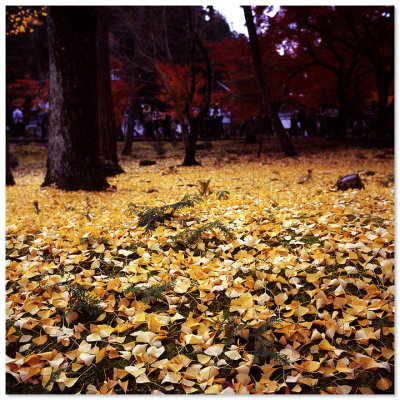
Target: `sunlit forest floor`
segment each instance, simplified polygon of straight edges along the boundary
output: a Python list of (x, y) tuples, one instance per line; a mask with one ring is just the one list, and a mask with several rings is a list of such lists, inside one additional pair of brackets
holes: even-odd
[[(202, 167), (182, 167), (182, 144), (164, 144), (165, 155), (148, 142), (134, 143), (131, 156), (121, 158), (121, 165), (126, 173), (107, 180), (118, 189), (105, 192), (66, 192), (51, 188), (40, 188), (45, 173), (46, 149), (44, 144), (11, 144), (10, 149), (20, 164), (13, 172), (17, 185), (6, 190), (6, 393), (85, 393), (144, 394), (148, 393), (301, 394), (394, 393), (394, 149), (362, 149), (348, 145), (331, 148), (335, 143), (319, 139), (296, 139), (299, 157), (284, 159), (273, 141), (264, 141), (263, 152), (257, 159), (257, 145), (235, 141), (201, 142), (197, 155)], [(366, 190), (332, 191), (338, 177), (359, 172)], [(209, 190), (193, 206), (179, 209), (153, 208), (179, 202), (186, 194), (198, 195), (209, 180)], [(144, 206), (159, 212), (155, 230), (147, 231), (140, 213)], [(141, 159), (156, 160), (156, 165), (138, 166)], [(306, 180), (307, 170), (312, 169), (311, 178)]]

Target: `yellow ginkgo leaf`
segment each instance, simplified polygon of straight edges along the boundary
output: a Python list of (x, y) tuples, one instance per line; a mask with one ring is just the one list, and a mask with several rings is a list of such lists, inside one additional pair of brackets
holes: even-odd
[(204, 352), (207, 355), (214, 356), (214, 357), (218, 356), (222, 353), (224, 348), (224, 344), (217, 344), (207, 348)]
[(301, 368), (308, 372), (313, 372), (317, 370), (320, 366), (320, 362), (314, 361), (309, 361), (307, 360), (300, 364), (300, 368)]
[(136, 366), (127, 366), (125, 367), (125, 371), (126, 371), (136, 378), (141, 375), (145, 373), (146, 372), (146, 368), (140, 368)]
[(389, 389), (392, 385), (393, 383), (390, 379), (386, 378), (380, 378), (376, 384), (376, 387), (380, 390), (385, 391)]
[(94, 251), (97, 253), (104, 253), (105, 249), (105, 248), (104, 244), (101, 244), (97, 246)]
[(342, 373), (351, 373), (353, 370), (348, 367), (344, 362), (343, 360), (339, 359), (337, 362), (336, 367), (337, 371), (341, 372)]
[(318, 383), (318, 379), (314, 378), (306, 377), (304, 377), (299, 379), (299, 382), (305, 384), (309, 386), (313, 386), (317, 384)]
[(314, 282), (320, 279), (321, 277), (321, 273), (319, 272), (311, 274), (307, 274), (306, 279), (307, 282)]
[(33, 339), (32, 338), (32, 342), (39, 346), (40, 346), (46, 343), (48, 336), (46, 335), (42, 335), (37, 337)]
[(328, 351), (333, 350), (336, 348), (330, 344), (326, 339), (323, 339), (319, 344), (319, 348), (322, 350), (326, 350)]

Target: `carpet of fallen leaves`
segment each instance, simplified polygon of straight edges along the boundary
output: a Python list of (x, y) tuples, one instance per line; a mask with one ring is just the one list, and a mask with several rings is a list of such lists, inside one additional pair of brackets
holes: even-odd
[[(166, 157), (160, 159), (148, 144), (135, 144), (131, 156), (122, 158), (121, 163), (126, 173), (108, 180), (118, 190), (98, 193), (64, 191), (40, 187), (44, 177), (45, 153), (40, 145), (12, 145), (10, 151), (25, 155), (14, 173), (17, 185), (6, 189), (6, 393), (157, 394), (163, 393), (226, 394), (303, 394), (394, 393), (394, 159), (391, 150), (370, 150), (354, 148), (323, 149), (305, 143), (299, 157), (286, 159), (267, 145), (260, 159), (255, 158), (256, 145), (220, 142), (197, 152), (202, 167), (177, 167), (182, 158), (182, 146), (166, 145)], [(197, 193), (199, 181), (209, 181), (212, 192), (193, 207), (179, 210), (148, 234), (138, 224), (138, 215), (126, 213), (129, 203), (151, 207), (177, 202), (186, 194)], [(188, 246), (173, 243), (172, 237), (186, 229), (194, 229), (218, 220), (232, 232), (232, 238), (218, 230), (204, 232), (198, 242)], [(360, 171), (366, 190), (332, 191), (338, 176)], [(156, 158), (157, 165), (139, 167), (139, 158)], [(308, 169), (313, 169), (311, 179), (302, 179)], [(222, 189), (227, 196), (217, 195)]]

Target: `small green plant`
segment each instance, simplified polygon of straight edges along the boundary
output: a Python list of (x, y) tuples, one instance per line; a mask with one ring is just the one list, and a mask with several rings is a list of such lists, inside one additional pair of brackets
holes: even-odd
[(287, 355), (279, 353), (275, 348), (275, 343), (272, 341), (264, 337), (264, 334), (270, 326), (275, 324), (281, 322), (281, 320), (274, 316), (264, 324), (256, 328), (252, 327), (250, 329), (249, 340), (249, 344), (253, 344), (254, 348), (254, 363), (264, 363), (267, 358), (273, 359), (277, 361), (280, 365), (285, 365), (289, 364)]
[(64, 367), (57, 370), (53, 370), (51, 373), (50, 378), (46, 384), (43, 389), (43, 394), (49, 394), (51, 389), (49, 390), (48, 388), (58, 380), (60, 376), (61, 372), (65, 371), (67, 368), (68, 367)]
[(147, 248), (146, 244), (142, 241), (135, 241), (129, 246), (125, 248), (125, 250), (132, 251), (134, 256), (140, 257), (139, 252), (138, 254), (138, 249), (140, 248), (147, 249)]
[(102, 308), (98, 304), (100, 299), (96, 296), (87, 291), (82, 285), (78, 284), (73, 286), (72, 286), (67, 289), (70, 295), (70, 310), (66, 314), (67, 317), (71, 312), (76, 312), (79, 314), (91, 319), (95, 319), (103, 312)]
[(40, 213), (39, 204), (40, 203), (36, 200), (32, 202), (34, 203), (33, 204), (35, 208), (35, 212), (38, 214)]
[(92, 205), (91, 205), (89, 197), (87, 195), (86, 200), (86, 210), (83, 212), (81, 212), (79, 213), (90, 221), (93, 219), (93, 215), (91, 214), (92, 210)]
[(213, 222), (206, 224), (195, 229), (186, 229), (181, 232), (173, 237), (172, 236), (173, 245), (177, 245), (178, 242), (187, 245), (192, 245), (198, 242), (204, 232), (210, 231), (214, 233), (214, 229), (218, 229), (230, 238), (234, 237), (231, 232), (227, 227), (217, 220)]
[(216, 197), (220, 200), (225, 200), (229, 198), (230, 194), (230, 192), (225, 190), (221, 190), (216, 193)]
[(109, 245), (107, 237), (87, 236), (85, 236), (80, 239), (80, 243), (85, 243), (92, 244), (96, 242), (99, 244)]
[(147, 288), (135, 286), (129, 288), (124, 291), (125, 294), (132, 293), (136, 298), (140, 298), (142, 302), (147, 304), (151, 302), (151, 301), (155, 301), (159, 300), (167, 289), (172, 289), (174, 285), (174, 278), (172, 281), (161, 284), (152, 285), (151, 287)]
[(199, 190), (198, 188), (200, 196), (205, 197), (211, 194), (212, 193), (210, 185), (211, 179), (208, 179), (210, 180), (204, 181), (198, 180)]
[(281, 322), (281, 320), (274, 316), (264, 324), (257, 327), (249, 326), (242, 322), (241, 317), (224, 309), (220, 323), (215, 325), (218, 326), (216, 332), (216, 336), (223, 334), (225, 345), (230, 346), (236, 342), (240, 333), (248, 329), (249, 331), (245, 348), (246, 351), (254, 354), (254, 363), (259, 364), (265, 362), (267, 358), (275, 360), (282, 365), (289, 364), (287, 355), (279, 353), (276, 349), (276, 344), (264, 336), (270, 326)]
[(226, 346), (230, 346), (235, 343), (236, 338), (242, 330), (246, 328), (246, 324), (243, 323), (237, 313), (232, 313), (227, 310), (229, 309), (224, 309), (222, 315), (222, 319), (216, 331), (216, 336), (223, 334), (224, 336), (224, 343)]
[(162, 223), (166, 220), (170, 219), (175, 211), (188, 207), (194, 207), (195, 203), (199, 203), (203, 200), (197, 195), (192, 195), (188, 194), (183, 197), (180, 201), (172, 204), (167, 204), (163, 206), (150, 208), (146, 207), (142, 208), (137, 208), (133, 203), (129, 203), (127, 212), (130, 214), (136, 213), (139, 217), (138, 226), (146, 227), (145, 232), (148, 233), (156, 228), (156, 223)]
[(154, 142), (153, 141), (152, 146), (153, 148), (159, 157), (162, 158), (165, 156), (166, 152), (166, 150), (164, 146), (164, 142), (160, 140), (158, 140)]

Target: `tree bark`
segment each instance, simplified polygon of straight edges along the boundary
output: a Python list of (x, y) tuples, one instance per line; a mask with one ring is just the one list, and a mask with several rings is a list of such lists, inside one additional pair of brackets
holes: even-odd
[[(190, 68), (191, 68), (191, 88), (188, 100), (186, 106), (186, 112), (189, 117), (190, 132), (186, 136), (184, 143), (185, 147), (185, 153), (184, 160), (182, 164), (184, 166), (189, 166), (200, 165), (195, 156), (197, 139), (202, 130), (202, 122), (209, 108), (210, 103), (212, 79), (211, 78), (211, 65), (207, 50), (198, 35), (194, 30), (191, 18), (191, 13), (189, 7), (187, 7), (189, 22), (189, 27), (190, 33), (193, 39)], [(195, 50), (197, 46), (202, 55), (206, 69), (205, 73), (206, 83), (206, 88), (204, 97), (199, 114), (197, 116), (193, 116), (192, 109), (192, 100), (194, 95), (196, 74), (194, 69), (195, 57)], [(186, 135), (184, 131), (182, 135)]]
[(99, 143), (98, 139), (97, 82), (96, 42), (97, 12), (96, 7), (86, 6), (50, 6), (48, 12), (48, 24), (50, 80), (49, 142), (48, 149), (47, 170), (43, 186), (55, 185), (61, 189), (70, 190), (103, 190), (109, 186), (105, 176), (99, 172)]
[(109, 18), (109, 7), (100, 6), (98, 7), (97, 42), (97, 88), (98, 110), (99, 145), (100, 157), (106, 162), (107, 176), (114, 176), (125, 171), (120, 167), (118, 160), (117, 149), (116, 130), (111, 90), (109, 55), (108, 30)]
[(15, 181), (12, 174), (11, 169), (9, 155), (9, 144), (7, 136), (6, 137), (6, 185), (9, 186), (15, 185)]
[(255, 72), (260, 90), (262, 100), (271, 123), (274, 130), (278, 135), (281, 150), (284, 152), (285, 156), (296, 156), (297, 153), (284, 129), (278, 114), (274, 108), (265, 76), (261, 57), (257, 35), (252, 15), (251, 6), (243, 6), (245, 18), (249, 35), (249, 39), (252, 53)]
[(378, 95), (378, 133), (381, 139), (388, 139), (391, 135), (388, 128), (389, 108), (388, 100), (389, 98), (389, 86), (392, 80), (390, 76), (388, 77), (384, 72), (383, 68), (379, 67), (375, 67), (376, 73), (376, 83)]
[[(139, 58), (141, 53), (139, 39), (143, 37), (143, 26), (145, 22), (145, 6), (136, 6), (137, 16), (135, 25), (136, 37), (133, 38), (133, 51), (132, 58), (136, 59), (137, 62), (130, 68), (131, 70), (130, 74), (132, 81), (132, 86), (135, 87), (138, 82), (138, 77), (140, 73), (140, 60)], [(138, 115), (138, 109), (137, 100), (134, 98), (137, 97), (137, 93), (130, 95), (130, 103), (128, 113), (128, 122), (126, 135), (123, 148), (120, 155), (130, 155), (132, 150), (133, 138), (133, 130), (135, 126), (135, 120)], [(140, 107), (140, 113), (142, 112)]]
[(128, 117), (126, 130), (126, 134), (123, 148), (121, 152), (121, 155), (130, 155), (132, 150), (133, 138), (133, 132), (135, 125), (135, 117), (136, 111), (135, 113), (136, 104), (135, 100), (134, 95), (130, 95), (130, 103), (128, 111)]
[[(390, 117), (388, 99), (389, 101), (389, 89), (394, 77), (394, 53), (385, 54), (385, 47), (390, 48), (394, 51), (394, 10), (392, 5), (385, 10), (386, 16), (385, 15), (386, 23), (375, 26), (375, 22), (362, 19), (360, 20), (362, 32), (357, 26), (353, 17), (352, 12), (355, 8), (339, 6), (335, 9), (343, 16), (355, 38), (355, 41), (348, 42), (344, 42), (346, 46), (353, 50), (355, 46), (370, 62), (375, 73), (376, 87), (378, 94), (379, 115), (378, 116), (378, 133), (381, 138), (390, 138), (394, 133), (394, 131), (389, 131), (388, 118)], [(377, 30), (373, 29), (378, 26)]]
[(196, 151), (196, 147), (197, 139), (199, 134), (199, 130), (201, 125), (200, 115), (194, 117), (189, 120), (190, 128), (190, 132), (186, 133), (185, 149), (185, 153), (184, 160), (181, 166), (192, 166), (201, 165), (196, 159), (195, 155)]
[[(7, 185), (11, 186), (15, 184), (15, 181), (12, 174), (10, 162), (9, 147), (8, 137), (8, 133), (6, 131), (6, 181), (6, 185)], [(6, 125), (10, 127), (11, 130), (12, 120), (12, 116), (11, 105), (8, 96), (6, 98)]]

